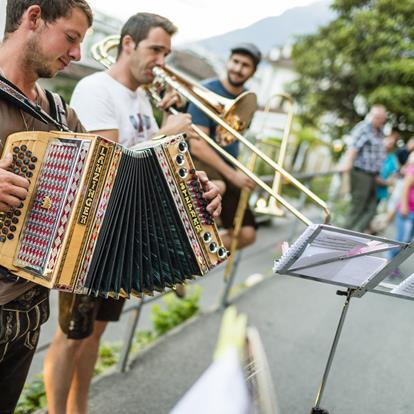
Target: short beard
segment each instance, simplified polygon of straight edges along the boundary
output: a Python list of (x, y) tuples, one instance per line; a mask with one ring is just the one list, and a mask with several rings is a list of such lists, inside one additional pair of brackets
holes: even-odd
[(244, 85), (246, 81), (236, 82), (231, 79), (229, 74), (227, 74), (227, 79), (229, 83), (232, 87), (239, 88), (243, 86)]
[(26, 47), (24, 66), (26, 70), (35, 72), (38, 78), (52, 78), (55, 74), (46, 63), (47, 61), (40, 49), (39, 44), (36, 38), (29, 40), (29, 41)]

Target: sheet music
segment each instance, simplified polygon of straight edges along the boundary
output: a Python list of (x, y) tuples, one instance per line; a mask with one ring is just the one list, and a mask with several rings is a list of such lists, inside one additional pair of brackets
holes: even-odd
[(368, 235), (361, 233), (361, 237), (338, 227), (337, 232), (334, 226), (312, 225), (303, 233), (293, 245), (284, 253), (279, 261), (275, 262), (274, 272), (311, 277), (318, 280), (337, 282), (354, 287), (360, 287), (366, 283), (389, 263), (379, 252), (396, 246), (392, 240), (374, 240)]
[(391, 290), (391, 293), (399, 294), (404, 296), (413, 297), (414, 297), (414, 273), (409, 276), (397, 286)]
[(338, 251), (347, 252), (358, 247), (366, 246), (369, 241), (368, 239), (354, 236), (350, 236), (345, 234), (335, 233), (328, 231), (322, 230), (314, 240), (312, 241), (310, 246), (315, 247), (319, 247), (325, 249)]
[[(313, 277), (321, 280), (337, 282), (345, 284), (353, 287), (357, 287), (361, 286), (369, 280), (373, 276), (379, 272), (387, 263), (387, 259), (379, 257), (369, 256), (361, 256), (346, 260), (340, 260), (328, 263), (300, 269), (296, 272), (303, 276)], [(296, 261), (294, 266), (306, 265), (306, 260)], [(315, 256), (313, 256), (311, 263), (317, 262)], [(296, 273), (293, 266), (291, 272)], [(327, 255), (323, 255), (324, 260)]]

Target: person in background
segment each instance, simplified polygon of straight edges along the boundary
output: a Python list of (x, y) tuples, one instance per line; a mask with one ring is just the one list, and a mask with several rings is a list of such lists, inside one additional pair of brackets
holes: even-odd
[(399, 135), (391, 134), (384, 138), (384, 145), (386, 156), (378, 176), (377, 179), (377, 200), (378, 204), (382, 202), (387, 200), (389, 196), (389, 187), (392, 186), (397, 178), (399, 169), (399, 164), (398, 159), (395, 153), (395, 145)]
[(400, 164), (400, 166), (403, 166), (406, 162), (410, 154), (414, 149), (414, 137), (412, 137), (408, 139), (408, 140), (404, 145), (396, 150), (396, 155)]
[[(414, 153), (411, 153), (406, 163), (404, 170), (404, 176), (400, 201), (397, 205), (396, 210), (395, 224), (396, 228), (396, 240), (402, 242), (409, 242), (413, 240), (414, 236)], [(399, 249), (392, 249), (392, 256), (394, 256), (398, 253)]]
[(386, 211), (384, 219), (381, 221), (383, 222), (380, 230), (384, 230), (392, 221), (395, 217), (397, 209), (397, 206), (400, 201), (402, 193), (404, 180), (404, 175), (408, 157), (414, 149), (414, 137), (411, 137), (403, 147), (397, 149), (395, 153), (397, 157), (399, 164), (399, 170), (395, 177), (394, 184), (386, 205)]
[[(256, 184), (242, 172), (236, 169), (207, 143), (201, 139), (193, 138), (190, 142), (190, 150), (195, 160), (196, 167), (206, 171), (210, 178), (221, 182), (223, 195), (221, 223), (226, 231), (221, 235), (225, 248), (230, 249), (233, 236), (233, 222), (242, 188), (252, 190)], [(261, 59), (261, 51), (252, 43), (242, 43), (233, 47), (226, 65), (226, 72), (218, 79), (212, 79), (204, 83), (203, 86), (215, 93), (229, 99), (234, 99), (246, 90), (245, 84), (254, 74)], [(256, 226), (253, 214), (248, 208), (245, 213), (237, 244), (239, 249), (254, 243), (256, 238)], [(216, 131), (217, 124), (192, 103), (188, 106), (188, 112), (192, 115), (193, 123), (218, 142)], [(222, 148), (235, 158), (239, 156), (239, 143), (236, 141)]]
[(341, 172), (350, 172), (351, 192), (351, 202), (350, 209), (344, 227), (356, 231), (365, 232), (369, 227), (369, 225), (376, 212), (377, 202), (376, 194), (377, 178), (381, 169), (386, 154), (383, 142), (384, 137), (383, 128), (387, 118), (386, 108), (381, 105), (374, 105), (366, 118), (355, 126), (351, 132), (352, 142), (346, 154), (346, 161)]

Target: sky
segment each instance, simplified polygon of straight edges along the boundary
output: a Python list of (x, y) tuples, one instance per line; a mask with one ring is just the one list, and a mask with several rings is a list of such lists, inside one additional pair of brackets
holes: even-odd
[(125, 21), (129, 16), (138, 12), (150, 12), (160, 14), (168, 18), (180, 29), (174, 39), (175, 44), (193, 41), (221, 34), (248, 26), (263, 18), (282, 14), (286, 10), (298, 6), (309, 5), (317, 0), (259, 0), (242, 2), (238, 0), (142, 0), (135, 1), (127, 0), (88, 0), (92, 7)]

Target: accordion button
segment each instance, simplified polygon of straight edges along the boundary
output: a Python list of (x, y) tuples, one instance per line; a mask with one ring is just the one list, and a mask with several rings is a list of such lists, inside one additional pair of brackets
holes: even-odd
[(221, 259), (223, 259), (227, 257), (227, 251), (224, 247), (220, 247), (217, 251), (217, 256)]
[(30, 171), (29, 170), (26, 174), (26, 177), (31, 178), (33, 175), (34, 174)]
[(31, 156), (32, 158), (32, 153), (29, 149), (27, 152), (26, 150), (26, 156), (30, 158)]
[(35, 169), (35, 165), (33, 164), (29, 164), (28, 167), (30, 170), (34, 170)]
[(26, 151), (27, 150), (27, 146), (25, 145), (23, 145), (20, 147), (21, 151)]
[(9, 230), (7, 227), (3, 227), (2, 229), (2, 233), (5, 234), (6, 234), (10, 231)]
[(188, 149), (188, 147), (187, 143), (182, 141), (178, 145), (178, 149), (181, 153), (185, 153)]
[(28, 169), (25, 165), (22, 169), (23, 174), (24, 173), (27, 173)]
[(4, 236), (0, 236), (0, 242), (4, 243), (6, 241), (6, 237)]
[(11, 226), (9, 227), (11, 232), (15, 232), (17, 228), (15, 228), (17, 227), (13, 225), (9, 225)]
[(16, 216), (20, 216), (21, 215), (21, 211), (19, 210), (15, 210), (14, 213)]
[(20, 173), (20, 169), (17, 167), (13, 169), (14, 174), (18, 175)]
[(31, 156), (31, 160), (33, 163), (37, 162), (38, 158), (37, 160), (37, 157), (33, 156), (32, 158)]
[(11, 224), (11, 220), (10, 219), (6, 219), (4, 222), (5, 227), (6, 226), (10, 226)]
[(209, 245), (209, 251), (212, 253), (216, 253), (217, 249), (217, 244), (215, 242), (211, 242)]
[(13, 148), (13, 152), (16, 154), (20, 152), (20, 148), (17, 146)]
[(27, 165), (30, 163), (30, 159), (29, 158), (25, 158), (23, 162), (26, 166)]
[(183, 177), (183, 179), (187, 177), (188, 173), (188, 170), (185, 168), (180, 168), (178, 172), (178, 174), (182, 179)]
[(23, 165), (23, 164), (22, 160), (18, 159), (17, 161), (16, 159), (16, 165), (20, 167)]
[(17, 224), (19, 223), (19, 219), (17, 217), (13, 217), (12, 219), (12, 223)]
[(7, 239), (12, 240), (14, 237), (15, 236), (11, 233), (7, 235)]
[(207, 232), (205, 232), (202, 237), (203, 237), (203, 241), (207, 243), (211, 241), (212, 237), (211, 233)]
[(176, 157), (176, 161), (177, 165), (181, 166), (182, 165), (184, 164), (185, 159), (183, 155), (179, 154)]
[(19, 152), (18, 157), (20, 159), (24, 159), (24, 153), (23, 152)]

